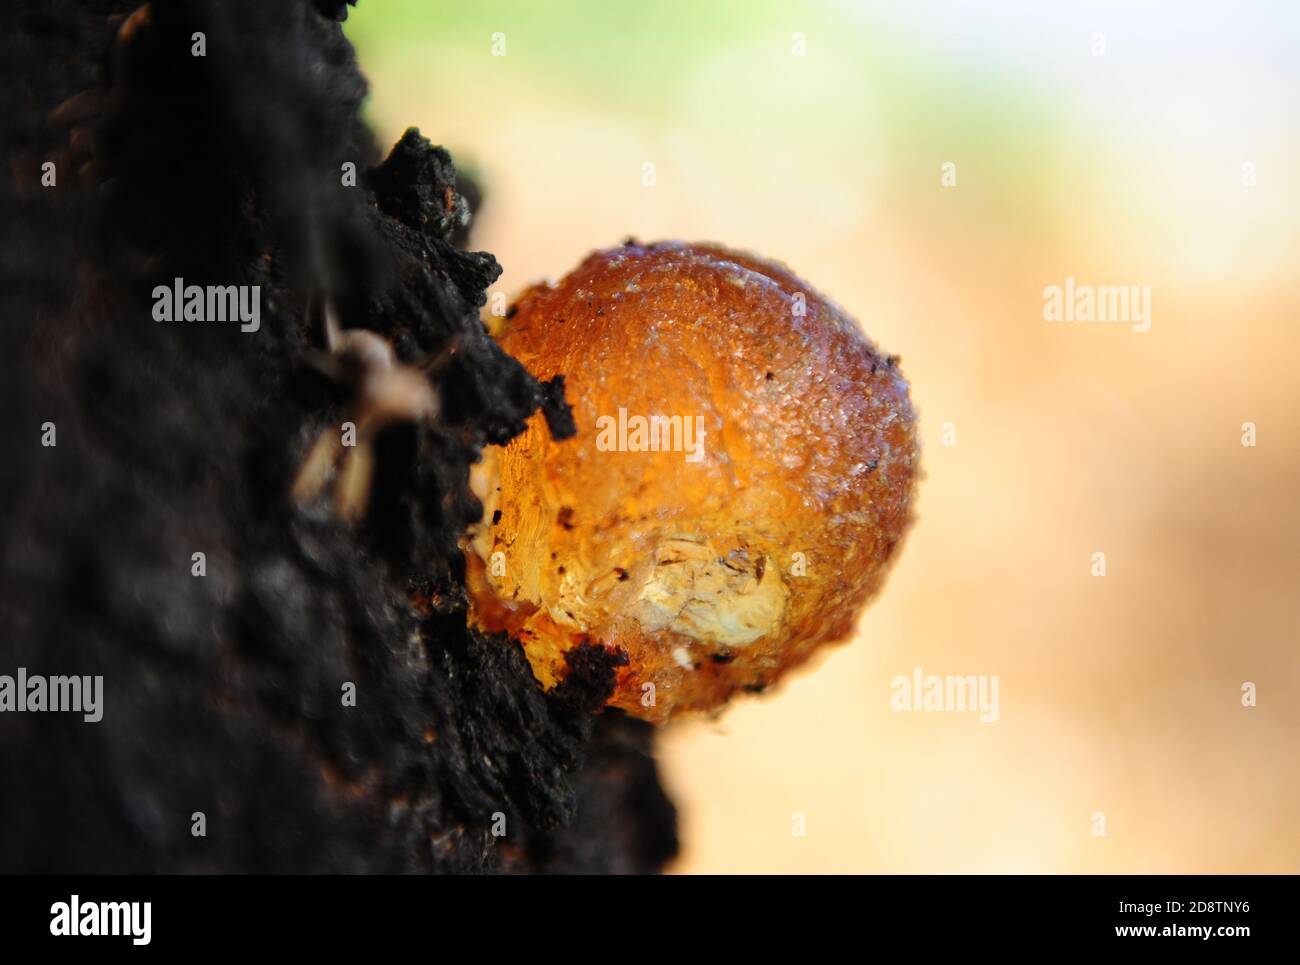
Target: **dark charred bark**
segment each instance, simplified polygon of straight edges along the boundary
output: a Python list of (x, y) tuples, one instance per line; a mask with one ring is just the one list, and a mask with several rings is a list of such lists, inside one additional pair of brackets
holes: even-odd
[[(516, 643), (467, 631), (458, 536), (481, 511), (466, 482), (483, 444), (508, 441), (540, 406), (556, 434), (573, 432), (561, 385), (541, 386), (486, 335), (477, 313), (500, 269), (491, 255), (462, 250), (469, 208), (449, 156), (411, 130), (384, 161), (357, 114), (366, 85), (338, 23), (342, 2), (155, 2), (134, 17), (131, 3), (53, 0), (5, 12), (3, 308), (0, 323), (1, 673), (103, 675), (103, 720), (93, 724), (71, 713), (0, 713), (0, 872), (652, 871), (676, 851), (674, 809), (659, 786), (646, 725), (599, 710), (613, 677), (605, 651), (584, 651), (563, 688), (543, 695)], [(395, 426), (380, 436), (370, 511), (355, 528), (338, 521), (327, 502), (298, 508), (288, 490), (311, 440), (348, 417), (350, 394), (308, 364), (322, 337), (311, 305), (333, 298), (344, 325), (381, 332), (411, 364), (457, 349), (433, 377), (443, 405), (436, 422)], [(188, 285), (260, 285), (260, 330), (244, 334), (234, 323), (154, 322), (152, 290), (180, 276)], [(41, 185), (43, 162), (55, 161), (56, 186)], [(41, 445), (43, 423), (55, 423), (57, 446)], [(342, 706), (343, 683), (356, 684), (356, 707)], [(206, 554), (206, 576), (191, 575), (194, 552)], [(193, 812), (205, 814), (206, 836), (192, 836)], [(357, 186), (343, 186), (344, 163), (357, 165)], [(192, 56), (195, 32), (205, 35), (206, 56)]]

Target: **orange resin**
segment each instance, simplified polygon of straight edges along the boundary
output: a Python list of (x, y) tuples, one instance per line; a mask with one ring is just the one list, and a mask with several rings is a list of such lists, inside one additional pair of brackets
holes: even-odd
[(846, 639), (866, 601), (877, 591), (909, 523), (919, 460), (916, 420), (896, 359), (880, 354), (845, 313), (779, 265), (710, 245), (631, 244), (591, 255), (563, 281), (526, 290), (498, 337), (503, 347), (543, 381), (562, 373), (578, 428), (577, 438), (554, 442), (539, 414), (509, 446), (489, 449), (472, 479), (486, 509), (483, 522), (465, 543), (474, 622), (487, 630), (504, 630), (520, 641), (542, 687), (554, 687), (567, 673), (566, 653), (585, 640), (627, 653), (611, 704), (653, 722), (722, 707), (735, 692), (765, 690), (823, 645)]

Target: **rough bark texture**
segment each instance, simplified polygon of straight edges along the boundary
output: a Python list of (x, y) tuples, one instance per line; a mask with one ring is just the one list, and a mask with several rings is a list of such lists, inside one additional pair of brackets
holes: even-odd
[[(134, 4), (53, 0), (6, 11), (4, 145), (3, 304), (0, 308), (0, 546), (0, 674), (103, 674), (103, 721), (85, 724), (78, 714), (0, 713), (0, 871), (653, 871), (676, 851), (675, 812), (658, 784), (649, 727), (599, 708), (614, 682), (608, 654), (584, 651), (563, 688), (544, 696), (516, 644), (466, 631), (458, 534), (480, 512), (466, 482), (482, 445), (507, 441), (540, 406), (557, 437), (573, 431), (560, 383), (543, 387), (486, 336), (477, 312), (500, 268), (490, 255), (462, 250), (468, 209), (449, 156), (410, 131), (383, 162), (357, 112), (366, 86), (339, 24), (343, 2), (156, 2), (122, 30)], [(308, 304), (326, 294), (337, 302), (344, 325), (387, 335), (404, 361), (419, 362), (456, 343), (453, 360), (433, 376), (443, 407), (435, 424), (397, 426), (380, 436), (371, 511), (356, 528), (340, 523), (327, 503), (299, 509), (287, 492), (308, 445), (324, 428), (346, 420), (353, 399), (306, 362), (322, 338)], [(154, 322), (152, 289), (179, 276), (188, 284), (261, 285), (261, 331), (245, 334), (233, 323)], [(57, 186), (41, 186), (44, 161), (56, 162)], [(192, 553), (205, 552), (207, 576), (192, 576)], [(40, 445), (44, 422), (56, 424), (57, 446)], [(341, 185), (346, 161), (357, 164), (358, 186)], [(356, 683), (357, 706), (342, 706), (343, 683)], [(207, 836), (192, 836), (193, 812), (204, 812)], [(193, 33), (205, 34), (206, 56), (192, 56)], [(505, 815), (505, 837), (493, 836), (494, 814)]]

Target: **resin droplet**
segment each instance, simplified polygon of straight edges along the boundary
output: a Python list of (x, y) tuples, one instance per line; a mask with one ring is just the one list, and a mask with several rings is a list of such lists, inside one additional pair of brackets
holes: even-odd
[(536, 286), (523, 293), (498, 340), (540, 380), (563, 374), (579, 435), (553, 442), (540, 415), (508, 447), (488, 449), (472, 480), (486, 514), (466, 545), (474, 621), (485, 630), (506, 630), (522, 643), (539, 683), (550, 689), (567, 673), (566, 652), (586, 641), (627, 652), (611, 704), (650, 721), (721, 707), (735, 692), (764, 690), (822, 645), (847, 638), (862, 606), (878, 588), (910, 519), (913, 488), (919, 472), (915, 417), (895, 359), (881, 355), (845, 313), (779, 265), (708, 245), (632, 245), (593, 254), (559, 284)]

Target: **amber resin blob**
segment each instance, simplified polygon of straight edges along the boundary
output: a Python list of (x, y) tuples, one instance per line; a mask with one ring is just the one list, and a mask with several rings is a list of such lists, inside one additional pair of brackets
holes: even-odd
[(553, 688), (568, 672), (566, 653), (585, 642), (626, 653), (611, 704), (654, 722), (722, 706), (735, 692), (764, 690), (823, 645), (847, 638), (864, 603), (877, 591), (910, 519), (919, 456), (915, 415), (896, 359), (879, 353), (844, 312), (778, 264), (710, 245), (633, 244), (593, 254), (558, 284), (527, 289), (497, 335), (503, 347), (542, 380), (563, 374), (578, 436), (556, 443), (539, 415), (508, 447), (488, 449), (471, 480), (485, 507), (484, 521), (467, 539), (468, 576), (476, 625), (518, 638), (542, 687)]

